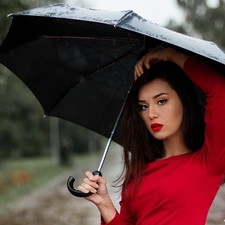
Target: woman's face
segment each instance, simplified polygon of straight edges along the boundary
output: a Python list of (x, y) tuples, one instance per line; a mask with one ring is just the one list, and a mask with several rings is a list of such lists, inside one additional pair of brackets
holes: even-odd
[(140, 114), (146, 126), (149, 131), (156, 139), (160, 140), (164, 140), (171, 137), (177, 136), (181, 136), (181, 125), (183, 117), (183, 107), (181, 102), (177, 94), (170, 86), (167, 82), (161, 79), (156, 79), (145, 85), (140, 89), (138, 97), (138, 103), (140, 111)]

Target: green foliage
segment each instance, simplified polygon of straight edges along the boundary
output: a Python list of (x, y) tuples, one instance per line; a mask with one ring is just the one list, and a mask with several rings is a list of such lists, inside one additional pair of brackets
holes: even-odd
[(166, 27), (177, 32), (184, 34), (188, 34), (187, 30), (186, 29), (182, 24), (180, 25), (177, 24), (176, 21), (172, 20), (169, 20), (168, 25), (167, 23)]
[(223, 32), (225, 27), (225, 1), (223, 0), (217, 0), (217, 4), (213, 6), (209, 4), (209, 1), (205, 0), (177, 0), (178, 5), (184, 10), (186, 17), (187, 24), (191, 25), (193, 29), (194, 30), (198, 32), (202, 37), (203, 39), (217, 43), (221, 47), (225, 48), (225, 33)]
[(66, 167), (58, 167), (52, 164), (52, 160), (45, 158), (37, 158), (39, 159), (8, 160), (4, 162), (1, 166), (0, 175), (0, 196), (1, 194), (0, 203), (0, 211), (7, 207), (8, 204), (29, 193), (34, 189), (43, 185), (48, 184), (48, 181), (60, 174), (66, 171)]
[(46, 134), (49, 124), (46, 120), (42, 119), (43, 112), (39, 104), (33, 95), (30, 91), (16, 76), (12, 74), (8, 71), (4, 69), (4, 72), (2, 73), (2, 77), (0, 97), (1, 101), (0, 114), (1, 123), (0, 132), (1, 132), (0, 139), (0, 153), (2, 157), (7, 155), (22, 156), (35, 156), (40, 154), (40, 151), (36, 151), (36, 149), (45, 149), (47, 140), (48, 142), (48, 137), (43, 136), (40, 132), (41, 131)]

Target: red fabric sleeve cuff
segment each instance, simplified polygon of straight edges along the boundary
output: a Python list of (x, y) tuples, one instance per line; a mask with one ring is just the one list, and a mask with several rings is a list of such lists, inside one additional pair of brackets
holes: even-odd
[[(120, 216), (118, 212), (116, 211), (115, 217), (108, 223), (107, 224), (108, 225), (121, 225), (124, 224), (120, 222), (122, 222)], [(101, 225), (105, 225), (106, 223), (104, 221), (101, 216)]]

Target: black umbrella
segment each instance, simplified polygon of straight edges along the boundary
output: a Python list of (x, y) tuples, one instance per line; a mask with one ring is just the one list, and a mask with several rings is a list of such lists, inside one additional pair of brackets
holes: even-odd
[[(225, 55), (214, 43), (201, 40), (174, 32), (144, 19), (132, 11), (120, 11), (116, 12), (74, 7), (64, 4), (56, 4), (11, 14), (12, 23), (7, 36), (0, 48), (0, 62), (6, 66), (26, 84), (40, 102), (46, 115), (58, 117), (83, 126), (109, 138), (102, 160), (96, 173), (99, 174), (109, 147), (111, 139), (120, 144), (120, 129), (116, 129), (128, 91), (133, 81), (133, 67), (142, 54), (152, 48), (170, 46), (177, 48), (181, 51), (190, 52), (198, 55), (219, 70), (224, 71)], [(77, 191), (73, 188), (74, 177), (69, 177), (68, 182), (68, 189), (74, 196), (87, 196)]]

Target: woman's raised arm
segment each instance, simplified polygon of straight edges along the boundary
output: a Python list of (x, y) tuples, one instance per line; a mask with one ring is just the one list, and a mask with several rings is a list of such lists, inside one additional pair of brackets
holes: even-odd
[(134, 71), (134, 75), (135, 79), (136, 79), (143, 74), (144, 71), (143, 66), (145, 66), (147, 70), (148, 69), (150, 68), (152, 63), (159, 61), (169, 61), (173, 62), (183, 69), (184, 64), (188, 57), (188, 55), (182, 53), (175, 50), (171, 48), (162, 48), (164, 49), (160, 49), (154, 50), (150, 52), (143, 56), (141, 60), (135, 65)]

